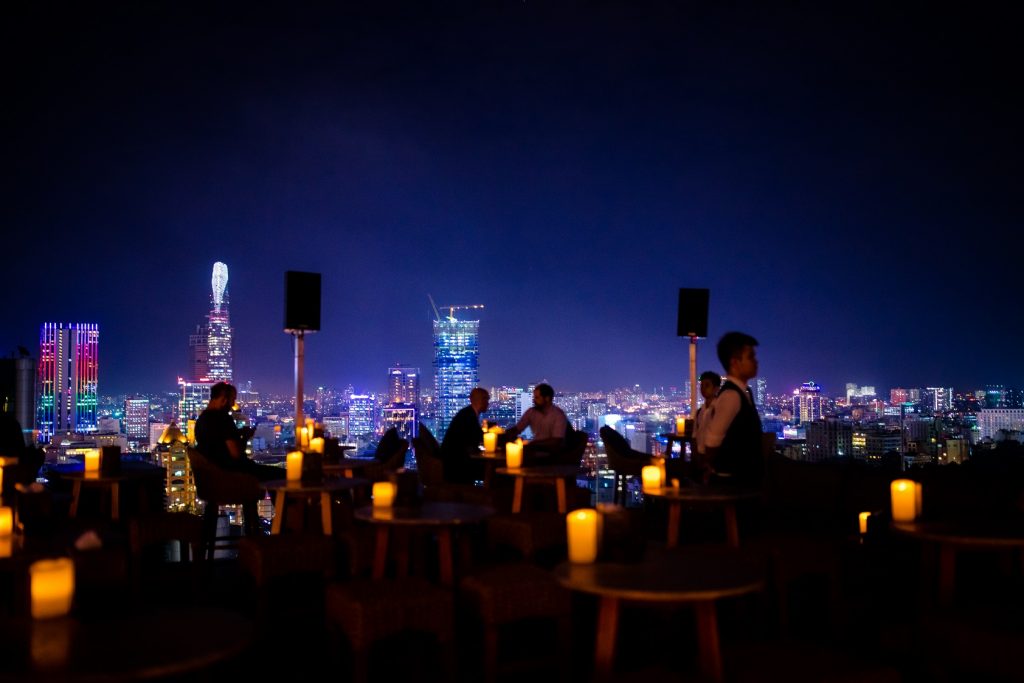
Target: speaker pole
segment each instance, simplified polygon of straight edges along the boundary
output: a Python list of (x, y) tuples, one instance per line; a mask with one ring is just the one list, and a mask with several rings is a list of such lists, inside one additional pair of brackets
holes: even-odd
[(298, 430), (303, 424), (304, 364), (304, 330), (296, 330), (292, 332), (295, 339), (295, 385), (296, 399), (295, 410), (295, 425), (296, 439), (298, 443)]
[(697, 398), (698, 394), (697, 379), (697, 336), (691, 334), (690, 338), (689, 355), (689, 363), (691, 390), (690, 401), (690, 415), (691, 419), (695, 418), (697, 410)]

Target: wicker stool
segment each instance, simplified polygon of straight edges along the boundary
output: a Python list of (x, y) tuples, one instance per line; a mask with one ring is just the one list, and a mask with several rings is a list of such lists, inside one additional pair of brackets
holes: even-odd
[(539, 553), (548, 552), (556, 554), (560, 560), (567, 542), (565, 516), (556, 512), (535, 512), (529, 513), (495, 515), (487, 520), (487, 536), (490, 549), (494, 552), (501, 548), (511, 548), (519, 552), (524, 560), (533, 562)]
[(355, 581), (330, 585), (326, 597), (326, 615), (329, 622), (339, 627), (350, 643), (353, 657), (353, 680), (360, 683), (368, 680), (370, 647), (378, 640), (407, 631), (429, 633), (435, 637), (442, 653), (442, 664), (446, 671), (445, 679), (453, 679), (454, 613), (452, 593), (423, 580), (407, 578), (400, 580)]
[[(571, 640), (571, 605), (569, 592), (558, 583), (549, 572), (530, 564), (522, 564), (498, 566), (465, 578), (460, 585), (463, 602), (479, 619), (483, 628), (484, 645), (483, 652), (485, 681), (497, 680), (499, 653), (499, 629), (504, 625), (527, 619), (544, 618), (556, 620), (558, 636), (556, 647), (560, 668), (567, 664), (565, 656), (569, 651)], [(568, 672), (563, 670), (561, 678), (565, 679)]]

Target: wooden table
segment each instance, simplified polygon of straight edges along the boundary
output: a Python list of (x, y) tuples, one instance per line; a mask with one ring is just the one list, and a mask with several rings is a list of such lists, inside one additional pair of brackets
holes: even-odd
[(484, 465), (484, 486), (490, 488), (495, 470), (499, 465), (504, 466), (506, 459), (504, 452), (493, 451), (495, 452), (482, 451), (469, 455), (472, 460), (482, 461)]
[[(419, 507), (382, 507), (368, 506), (357, 509), (353, 515), (357, 519), (377, 526), (375, 553), (372, 574), (374, 579), (384, 578), (385, 573), (391, 527), (410, 529), (428, 529), (436, 531), (438, 543), (439, 576), (441, 583), (447, 586), (453, 585), (453, 563), (452, 530), (458, 527), (478, 524), (495, 513), (493, 508), (471, 504), (446, 502), (425, 502)], [(408, 576), (408, 546), (400, 545), (396, 550), (397, 572), (400, 577)]]
[(288, 496), (299, 496), (305, 499), (319, 499), (321, 513), (322, 529), (324, 535), (331, 536), (333, 531), (331, 509), (331, 502), (334, 494), (341, 491), (349, 491), (361, 487), (369, 486), (371, 482), (365, 479), (357, 478), (343, 478), (339, 479), (328, 479), (318, 482), (310, 482), (279, 480), (268, 481), (262, 484), (267, 490), (275, 492), (275, 507), (271, 530), (271, 535), (280, 533), (286, 507), (286, 500)]
[(512, 468), (505, 467), (496, 469), (495, 473), (515, 477), (515, 483), (512, 507), (512, 513), (521, 513), (524, 486), (527, 479), (532, 483), (541, 483), (554, 484), (556, 491), (558, 511), (563, 514), (567, 512), (567, 502), (566, 479), (577, 477), (580, 468), (576, 465), (545, 465), (539, 466)]
[(85, 621), (70, 617), (37, 621), (23, 618), (0, 622), (0, 649), (3, 659), (0, 669), (0, 681), (131, 681), (179, 676), (201, 671), (212, 665), (239, 655), (250, 645), (254, 632), (252, 624), (237, 614), (220, 609), (188, 606), (110, 615)]
[(765, 585), (765, 567), (753, 555), (729, 548), (719, 547), (684, 553), (678, 551), (649, 553), (642, 562), (634, 564), (597, 563), (585, 564), (562, 563), (555, 570), (555, 576), (563, 586), (572, 590), (596, 595), (600, 598), (595, 651), (595, 678), (604, 682), (612, 678), (619, 612), (621, 601), (663, 604), (693, 603), (697, 618), (699, 667), (703, 675), (714, 681), (721, 681), (723, 676), (715, 600), (747, 594), (763, 589)]
[(347, 478), (354, 478), (357, 472), (362, 470), (375, 462), (372, 458), (361, 459), (357, 458), (342, 458), (338, 462), (330, 463), (323, 463), (322, 468), (325, 475), (336, 475), (340, 474)]
[(944, 606), (950, 606), (953, 601), (957, 553), (966, 550), (1001, 550), (1024, 551), (1024, 520), (996, 519), (963, 519), (954, 521), (938, 521), (892, 522), (891, 529), (901, 535), (936, 544), (939, 552), (939, 602)]
[[(115, 474), (93, 473), (87, 473), (83, 470), (67, 471), (60, 471), (58, 477), (72, 481), (72, 500), (69, 510), (69, 516), (73, 518), (77, 516), (82, 491), (83, 487), (94, 487), (108, 490), (110, 495), (110, 517), (112, 521), (118, 521), (120, 514), (120, 496), (121, 484), (128, 481), (140, 482), (152, 477), (161, 479), (165, 477), (165, 468), (126, 462), (121, 464), (121, 470)], [(145, 495), (145, 490), (140, 488), (140, 495)]]
[(712, 487), (700, 485), (690, 485), (677, 488), (667, 487), (653, 490), (643, 489), (644, 497), (659, 498), (668, 501), (669, 505), (666, 545), (670, 548), (677, 547), (679, 538), (681, 510), (683, 503), (721, 508), (725, 516), (727, 543), (733, 547), (739, 547), (739, 536), (736, 512), (736, 502), (743, 500), (755, 499), (761, 496), (761, 491), (728, 488)]

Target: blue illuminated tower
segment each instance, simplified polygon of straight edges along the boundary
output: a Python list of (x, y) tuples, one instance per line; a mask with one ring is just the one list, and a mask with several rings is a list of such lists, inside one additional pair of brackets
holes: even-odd
[(439, 440), (443, 438), (444, 434), (456, 413), (468, 404), (470, 391), (479, 384), (479, 320), (458, 320), (453, 313), (458, 309), (480, 309), (481, 305), (445, 306), (448, 310), (448, 315), (443, 317), (438, 313), (433, 323), (435, 386), (435, 431)]

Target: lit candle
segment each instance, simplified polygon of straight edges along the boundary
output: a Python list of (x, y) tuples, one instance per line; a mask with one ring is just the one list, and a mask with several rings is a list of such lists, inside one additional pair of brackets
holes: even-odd
[(508, 468), (513, 469), (517, 469), (522, 466), (523, 444), (521, 439), (518, 439), (514, 442), (510, 442), (506, 444), (506, 463)]
[(38, 560), (29, 567), (32, 617), (36, 619), (44, 619), (66, 615), (70, 610), (75, 587), (74, 564), (70, 558), (60, 558), (51, 560)]
[(324, 451), (324, 439), (321, 437), (315, 437), (310, 440), (310, 450), (315, 453), (320, 453), (321, 455)]
[(922, 512), (923, 498), (922, 500), (923, 491), (923, 487), (921, 483), (915, 483), (915, 516), (920, 517)]
[(659, 486), (664, 487), (667, 481), (666, 462), (666, 458), (656, 458), (654, 463), (658, 466), (660, 475), (660, 481)]
[(892, 519), (896, 522), (912, 522), (916, 518), (917, 506), (917, 488), (914, 481), (906, 479), (898, 479), (891, 482), (891, 495)]
[(676, 417), (676, 434), (681, 435), (685, 434), (686, 418), (682, 417)]
[(496, 451), (497, 438), (497, 434), (492, 432), (488, 432), (483, 434), (483, 442), (485, 451), (490, 453)]
[(868, 520), (871, 515), (871, 512), (859, 512), (859, 531), (861, 535), (867, 534), (868, 529)]
[(12, 556), (13, 550), (13, 536), (7, 536), (5, 537), (0, 537), (0, 558), (8, 558)]
[(597, 558), (600, 521), (598, 511), (591, 509), (579, 509), (569, 513), (566, 518), (569, 562), (586, 564), (593, 563)]
[(304, 426), (299, 428), (299, 440), (297, 446), (300, 447), (304, 447), (308, 446), (308, 440), (307, 431)]
[(644, 491), (658, 491), (662, 486), (662, 472), (660, 467), (653, 465), (643, 467), (641, 471), (642, 483), (642, 487)]
[(85, 466), (84, 468), (86, 474), (97, 474), (100, 470), (100, 463), (101, 451), (98, 449), (92, 449), (85, 452), (84, 459)]
[(13, 530), (13, 511), (11, 507), (4, 506), (0, 508), (0, 538), (9, 537)]
[(395, 493), (395, 487), (393, 483), (389, 482), (377, 482), (373, 484), (372, 493), (374, 507), (390, 507), (393, 505)]
[(315, 435), (315, 421), (311, 418), (307, 418), (305, 421), (306, 430), (307, 434), (307, 438), (311, 440)]
[(292, 451), (287, 454), (286, 467), (286, 479), (289, 481), (297, 481), (301, 480), (303, 461), (303, 453), (300, 451)]

